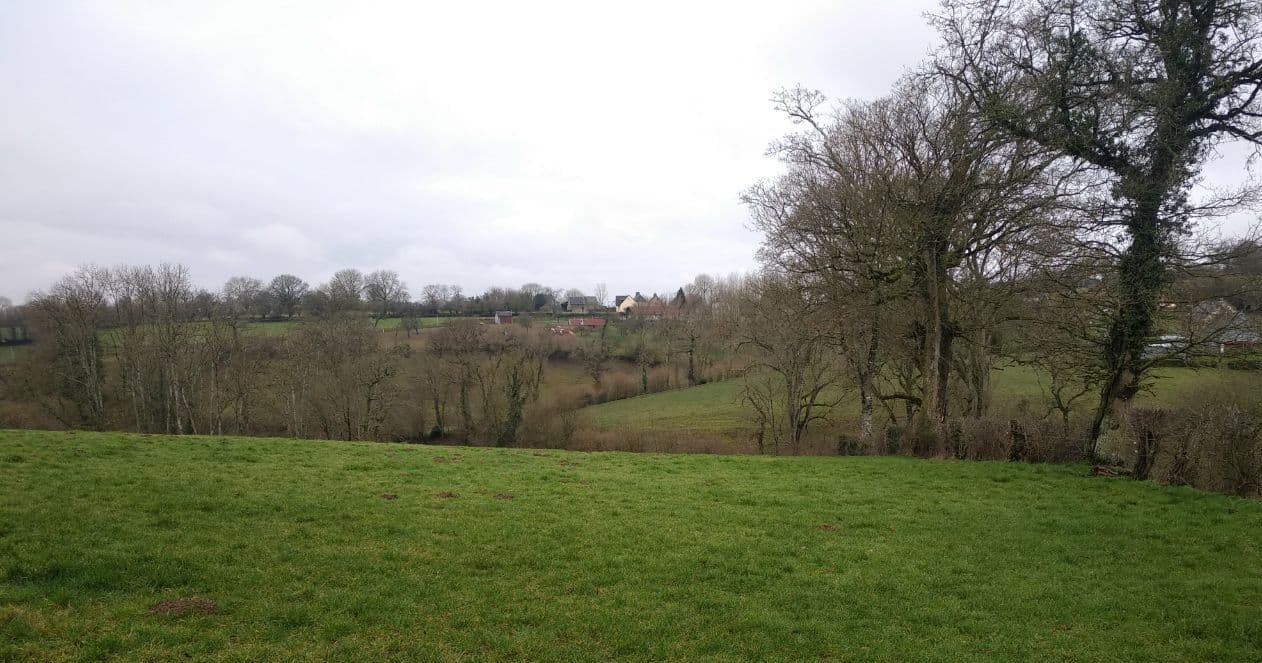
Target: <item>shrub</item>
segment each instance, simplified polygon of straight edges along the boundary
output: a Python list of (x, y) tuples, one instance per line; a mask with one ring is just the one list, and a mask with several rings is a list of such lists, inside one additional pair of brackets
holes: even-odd
[[(1249, 395), (1225, 389), (1200, 393), (1187, 403), (1185, 408), (1169, 413), (1159, 427), (1151, 420), (1153, 414), (1141, 414), (1129, 417), (1130, 436), (1144, 435), (1144, 429), (1163, 429), (1158, 445), (1168, 449), (1158, 449), (1159, 459), (1151, 474), (1168, 483), (1195, 487), (1245, 497), (1262, 494), (1262, 405)], [(1138, 417), (1146, 421), (1136, 422)]]
[(887, 426), (879, 443), (879, 451), (889, 455), (894, 455), (900, 453), (905, 435), (903, 427), (895, 423), (892, 423)]
[(927, 416), (918, 416), (914, 418), (905, 451), (910, 451), (911, 454), (922, 457), (927, 457), (937, 454), (941, 444), (934, 426)]
[(1127, 432), (1130, 441), (1133, 460), (1132, 476), (1139, 481), (1148, 479), (1157, 459), (1162, 442), (1168, 435), (1170, 426), (1168, 413), (1161, 409), (1136, 408), (1127, 413)]
[(1256, 359), (1248, 359), (1239, 358), (1228, 360), (1225, 364), (1228, 369), (1237, 370), (1246, 370), (1251, 371), (1262, 370), (1262, 360)]
[(1196, 485), (1199, 466), (1200, 451), (1196, 443), (1197, 437), (1188, 431), (1175, 431), (1168, 439), (1168, 445), (1167, 458), (1161, 474), (1161, 480), (1165, 483), (1172, 485)]
[(968, 441), (964, 438), (961, 421), (952, 419), (947, 422), (946, 439), (946, 450), (949, 456), (962, 460), (968, 458), (969, 454), (969, 446)]
[(1007, 423), (1001, 420), (993, 418), (970, 418), (960, 422), (960, 429), (962, 444), (966, 451), (964, 458), (972, 460), (1000, 460), (1008, 458), (1010, 441), (1009, 427)]
[(845, 456), (863, 455), (867, 453), (861, 440), (856, 436), (847, 432), (842, 432), (837, 437), (837, 454)]
[(1257, 404), (1245, 404), (1230, 401), (1204, 411), (1205, 416), (1199, 426), (1202, 436), (1199, 441), (1199, 447), (1204, 451), (1202, 459), (1210, 469), (1211, 488), (1243, 497), (1258, 495), (1262, 489), (1262, 415)]

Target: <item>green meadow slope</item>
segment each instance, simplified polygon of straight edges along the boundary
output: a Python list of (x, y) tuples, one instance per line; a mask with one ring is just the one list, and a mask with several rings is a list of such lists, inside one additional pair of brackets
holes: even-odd
[(7, 661), (428, 661), (482, 660), (1249, 661), (1262, 660), (1262, 503), (1119, 479), (1089, 478), (1084, 468), (881, 458), (602, 454), (235, 438), (177, 438), (115, 434), (0, 431), (0, 660)]
[[(749, 425), (745, 409), (741, 403), (742, 386), (739, 380), (728, 380), (686, 389), (663, 392), (600, 404), (581, 409), (580, 415), (584, 423), (597, 429), (621, 431), (696, 432), (733, 436)], [(1154, 372), (1150, 389), (1137, 396), (1137, 405), (1154, 407), (1175, 407), (1206, 390), (1222, 389), (1249, 392), (1262, 391), (1262, 372), (1219, 369), (1162, 368)], [(1039, 374), (1027, 366), (1013, 365), (995, 369), (992, 375), (995, 410), (1010, 411), (1024, 400), (1034, 412), (1041, 414), (1044, 410)], [(851, 392), (842, 404), (842, 416), (858, 417), (858, 396)], [(1083, 397), (1079, 404), (1084, 410), (1094, 402), (1090, 397)]]

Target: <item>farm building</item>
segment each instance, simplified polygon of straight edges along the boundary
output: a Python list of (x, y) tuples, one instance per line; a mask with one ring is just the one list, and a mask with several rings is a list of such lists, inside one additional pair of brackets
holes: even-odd
[(602, 303), (597, 297), (591, 296), (583, 296), (573, 298), (563, 304), (563, 310), (572, 313), (584, 314), (601, 311), (605, 308)]
[(493, 323), (498, 325), (503, 324), (511, 324), (513, 321), (513, 313), (510, 311), (495, 311), (493, 317)]

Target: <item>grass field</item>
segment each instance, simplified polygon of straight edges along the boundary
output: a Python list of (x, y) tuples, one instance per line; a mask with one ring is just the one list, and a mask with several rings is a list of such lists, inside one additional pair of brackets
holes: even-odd
[(606, 454), (257, 439), (171, 438), (108, 434), (0, 431), (0, 661), (719, 660), (1012, 661), (1258, 661), (1262, 648), (1262, 504), (1121, 479), (1088, 478), (1083, 467), (928, 461), (888, 457), (813, 458)]
[(15, 362), (31, 349), (31, 345), (20, 345), (18, 346), (10, 346), (0, 347), (0, 364)]
[[(688, 431), (732, 435), (748, 425), (740, 402), (742, 386), (739, 380), (730, 380), (682, 390), (663, 392), (591, 406), (582, 411), (583, 421), (593, 427), (606, 430)], [(1228, 388), (1252, 392), (1262, 391), (1262, 372), (1204, 369), (1163, 368), (1155, 371), (1152, 392), (1142, 392), (1136, 399), (1137, 403), (1147, 405), (1176, 406), (1195, 394), (1210, 388)], [(995, 406), (998, 410), (1010, 409), (1024, 398), (1035, 413), (1042, 414), (1042, 399), (1037, 372), (1025, 366), (1010, 366), (995, 370), (992, 378)], [(851, 393), (851, 401), (845, 414), (858, 417), (858, 397)], [(1084, 409), (1094, 403), (1088, 396), (1079, 401)]]

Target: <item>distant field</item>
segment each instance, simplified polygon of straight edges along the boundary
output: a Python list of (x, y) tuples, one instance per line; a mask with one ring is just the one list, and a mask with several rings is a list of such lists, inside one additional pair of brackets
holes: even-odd
[[(251, 329), (266, 335), (278, 335), (286, 333), (301, 322), (297, 320), (280, 320), (276, 321), (255, 322), (250, 325)], [(432, 328), (463, 318), (455, 316), (446, 316), (434, 317), (417, 317), (422, 328)], [(376, 328), (383, 331), (389, 331), (399, 329), (401, 325), (401, 318), (384, 318), (377, 322)]]
[[(261, 335), (272, 336), (287, 334), (303, 322), (299, 319), (293, 320), (278, 320), (252, 321), (246, 324), (246, 329)], [(440, 317), (432, 317), (418, 318), (422, 328), (432, 328), (461, 319), (479, 319), (477, 318), (465, 318), (458, 316), (444, 316)], [(377, 323), (376, 328), (381, 331), (392, 331), (400, 329), (401, 318), (384, 318)], [(111, 343), (111, 336), (116, 332), (111, 329), (105, 329), (99, 333), (102, 341), (107, 344)], [(187, 324), (196, 325), (207, 325), (206, 321), (197, 321)]]
[(741, 384), (734, 379), (685, 389), (663, 392), (610, 402), (585, 408), (581, 411), (584, 422), (597, 428), (612, 430), (681, 431), (696, 431), (716, 433), (733, 433), (745, 425), (740, 404)]
[(0, 661), (62, 661), (703, 660), (1024, 661), (1257, 661), (1262, 640), (1262, 503), (1120, 479), (1088, 478), (1084, 467), (913, 460), (894, 457), (779, 457), (581, 453), (280, 440), (0, 431)]
[[(423, 329), (433, 328), (459, 320), (489, 321), (489, 317), (481, 316), (418, 316), (417, 319)], [(299, 320), (281, 320), (251, 323), (251, 328), (266, 334), (283, 334), (301, 322)], [(391, 331), (400, 329), (402, 319), (398, 317), (384, 318), (377, 322), (376, 328), (382, 331)], [(537, 325), (555, 324), (560, 318), (545, 316), (536, 316), (531, 320)]]
[[(739, 431), (748, 424), (740, 402), (742, 386), (737, 379), (681, 390), (664, 392), (591, 406), (582, 411), (583, 421), (593, 427), (607, 430), (696, 431), (727, 435)], [(1201, 391), (1218, 387), (1262, 393), (1262, 372), (1219, 369), (1202, 369), (1162, 368), (1155, 372), (1153, 393), (1142, 393), (1136, 400), (1142, 404), (1175, 406)], [(1023, 398), (1038, 415), (1042, 413), (1042, 399), (1037, 372), (1025, 366), (1007, 366), (993, 373), (994, 406), (1001, 411), (1015, 407)], [(853, 394), (844, 416), (858, 416), (858, 397)], [(1088, 396), (1079, 401), (1084, 409), (1093, 404)]]
[(0, 364), (10, 363), (18, 360), (22, 355), (30, 350), (32, 346), (28, 345), (14, 346), (0, 347)]

